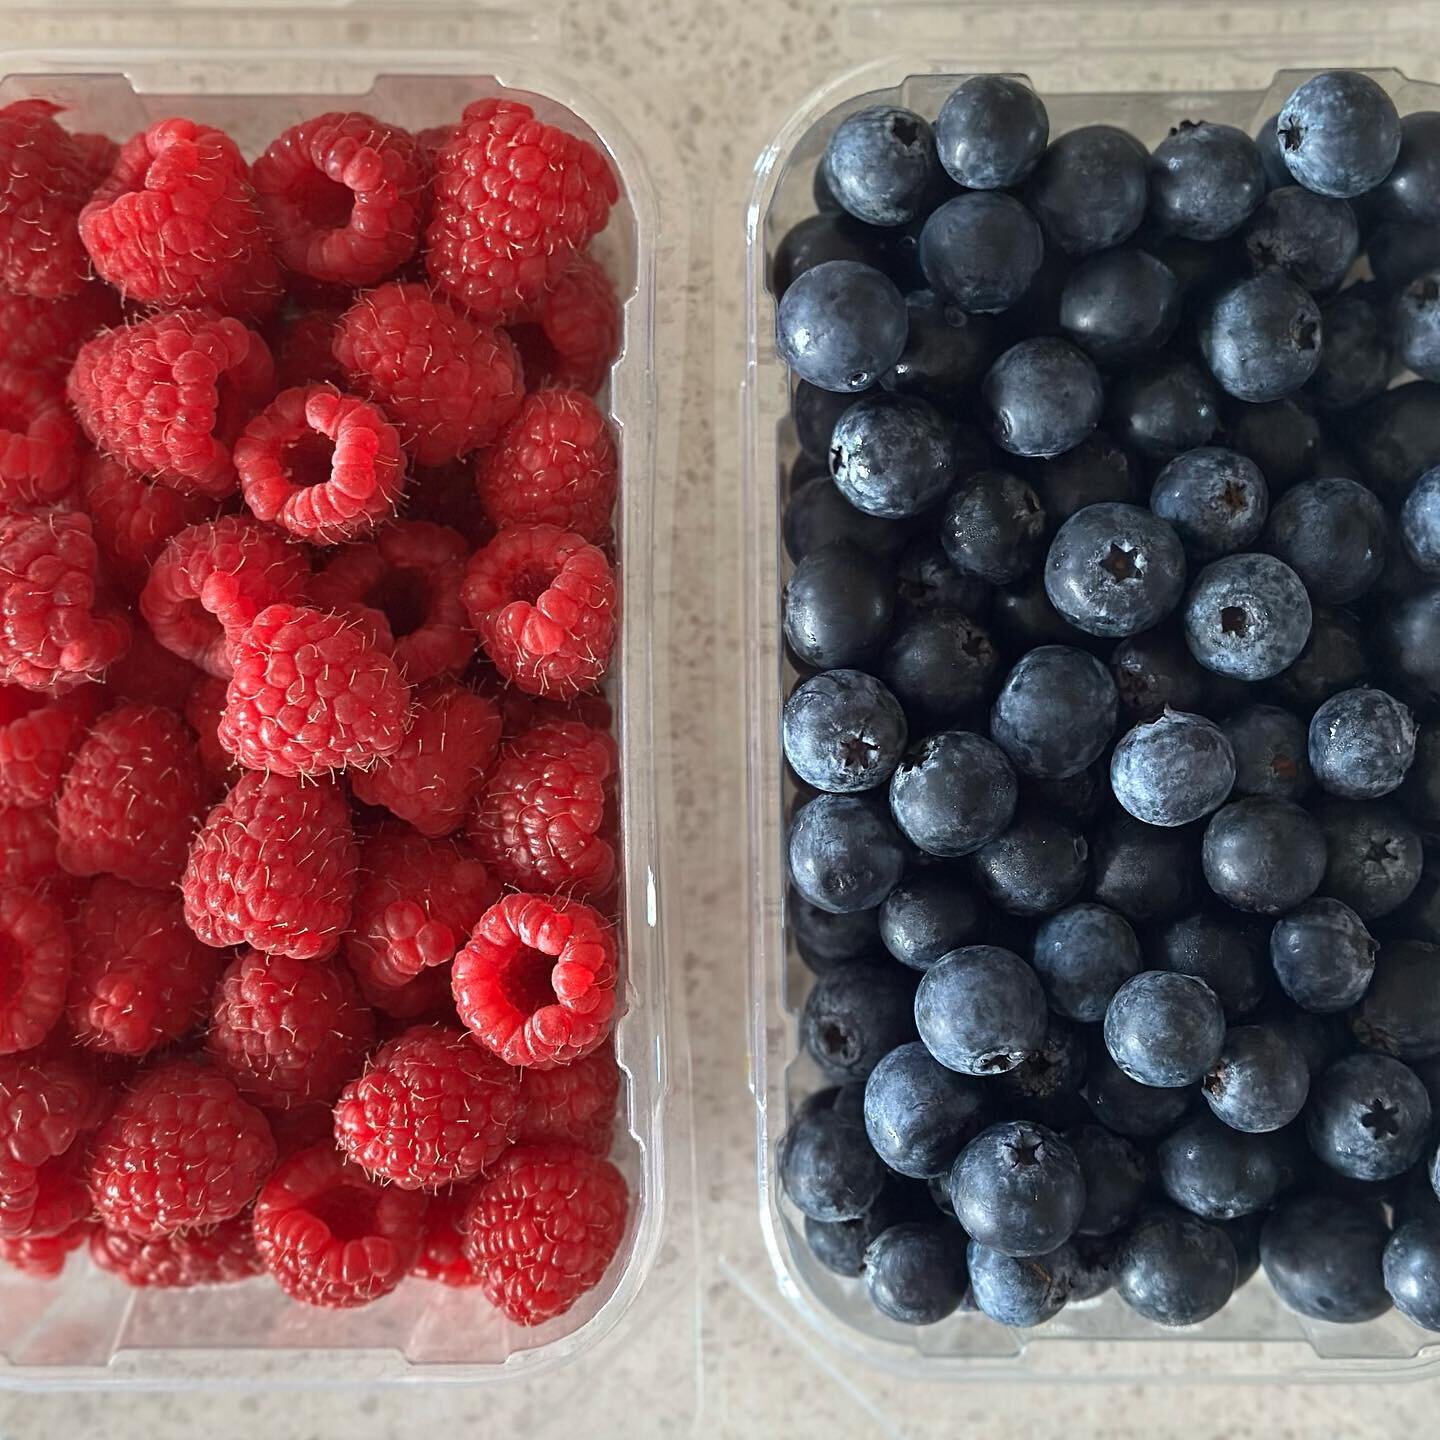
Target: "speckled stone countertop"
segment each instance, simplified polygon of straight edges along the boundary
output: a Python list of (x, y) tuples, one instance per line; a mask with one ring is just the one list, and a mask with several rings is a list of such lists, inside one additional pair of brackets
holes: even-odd
[[(1358, 21), (1436, 35), (1429, 0), (1386, 22), (1364, 1), (1235, 5), (1133, 3), (1051, 6), (1048, 20), (1028, 4), (916, 6), (894, 20), (883, 3), (849, 14), (830, 0), (596, 0), (568, 5), (561, 60), (577, 70), (593, 66), (634, 97), (679, 156), (689, 191), (666, 197), (672, 214), (688, 213), (689, 242), (669, 302), (685, 311), (686, 345), (660, 383), (678, 418), (672, 618), (673, 744), (679, 836), (669, 878), (684, 923), (669, 952), (688, 1022), (695, 1171), (679, 1185), (670, 1234), (652, 1284), (617, 1330), (576, 1365), (520, 1386), (267, 1391), (262, 1382), (246, 1393), (0, 1394), (2, 1440), (236, 1440), (385, 1440), (433, 1433), (487, 1438), (557, 1433), (611, 1437), (815, 1437), (1056, 1435), (1072, 1440), (1281, 1440), (1319, 1436), (1358, 1440), (1433, 1432), (1437, 1393), (1431, 1384), (1324, 1384), (1202, 1384), (1210, 1361), (1202, 1346), (1167, 1348), (1172, 1377), (1147, 1384), (908, 1384), (865, 1373), (806, 1329), (777, 1293), (756, 1218), (753, 1103), (747, 1086), (744, 926), (740, 908), (740, 711), (738, 703), (738, 359), (744, 325), (741, 274), (747, 166), (795, 102), (827, 77), (879, 54), (907, 49), (985, 68), (1043, 68), (1046, 85), (1095, 88), (1102, 50), (1111, 74), (1128, 29), (1139, 38), (1125, 54), (1124, 88), (1191, 89), (1255, 83), (1270, 54), (1305, 63), (1416, 64), (1416, 47), (1397, 33), (1364, 41), (1353, 33)], [(87, 43), (104, 44), (105, 26), (86, 16)], [(1239, 34), (1268, 35), (1254, 60)], [(944, 53), (925, 37), (948, 22)], [(345, 25), (365, 23), (361, 6)]]

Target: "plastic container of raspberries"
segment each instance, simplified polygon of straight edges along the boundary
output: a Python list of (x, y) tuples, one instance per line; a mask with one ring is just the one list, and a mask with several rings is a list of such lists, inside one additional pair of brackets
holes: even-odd
[(653, 172), (616, 110), (565, 73), (554, 33), (522, 18), (355, 6), (352, 15), (240, 16), (155, 8), (107, 21), (115, 42), (82, 52), (43, 40), (0, 59), (5, 362), (0, 757), (3, 826), (0, 1210), (0, 1384), (45, 1385), (494, 1379), (529, 1374), (584, 1352), (626, 1313), (655, 1262), (665, 1208), (670, 1080), (660, 872), (667, 775), (654, 736), (664, 688), (663, 621), (654, 610), (669, 505), (653, 481), (668, 422), (654, 392), (659, 211)]
[[(1186, 120), (1231, 125), (1254, 137), (1310, 76), (1334, 66), (1362, 67), (1402, 117), (1440, 104), (1433, 44), (1395, 7), (1379, 7), (1375, 33), (1347, 34), (1342, 9), (1323, 6), (1306, 16), (1303, 36), (1288, 36), (1280, 7), (1256, 6), (1232, 20), (1223, 56), (1213, 50), (1214, 6), (1084, 7), (1044, 5), (1013, 8), (920, 6), (856, 10), (848, 43), (859, 68), (824, 82), (774, 132), (751, 177), (746, 234), (748, 361), (743, 395), (748, 766), (753, 1033), (752, 1046), (761, 1220), (780, 1291), (825, 1344), (897, 1375), (936, 1380), (1027, 1374), (1085, 1378), (1162, 1373), (1253, 1378), (1396, 1377), (1434, 1373), (1436, 1338), (1393, 1307), (1382, 1285), (1380, 1253), (1394, 1227), (1434, 1213), (1427, 1172), (1435, 1135), (1423, 1119), (1424, 1084), (1400, 1077), (1409, 1101), (1405, 1182), (1350, 1179), (1310, 1154), (1303, 1118), (1279, 1134), (1241, 1135), (1212, 1115), (1193, 1074), (1153, 1075), (1141, 1111), (1126, 1112), (1139, 1088), (1108, 1060), (1099, 1022), (1108, 1008), (1062, 1020), (1054, 999), (1029, 1020), (1044, 1029), (1013, 1054), (986, 1056), (974, 1050), (969, 994), (994, 1000), (1008, 981), (972, 978), (1002, 972), (1021, 987), (999, 1003), (1027, 1013), (1038, 991), (1015, 979), (1034, 957), (1038, 931), (1057, 909), (1103, 901), (1134, 910), (1135, 964), (1146, 970), (1184, 969), (1187, 916), (1219, 916), (1221, 975), (1252, 977), (1258, 993), (1224, 995), (1232, 1013), (1217, 1020), (1210, 1045), (1229, 1019), (1335, 1034), (1340, 1048), (1359, 1050), (1356, 1034), (1382, 1049), (1395, 1047), (1358, 1020), (1353, 1036), (1344, 1021), (1357, 996), (1303, 997), (1329, 1017), (1312, 1016), (1279, 988), (1267, 946), (1274, 915), (1230, 909), (1201, 889), (1187, 905), (1142, 915), (1163, 871), (1199, 870), (1199, 847), (1208, 816), (1153, 834), (1179, 838), (1128, 898), (1123, 865), (1098, 878), (1105, 848), (1091, 803), (1104, 803), (1108, 820), (1146, 830), (1111, 798), (1111, 749), (1132, 726), (1154, 719), (1151, 685), (1199, 668), (1183, 666), (1185, 644), (1173, 619), (1153, 633), (1177, 638), (1181, 662), (1110, 661), (1126, 630), (1105, 637), (1068, 625), (1050, 605), (1041, 577), (1058, 523), (1091, 500), (1147, 503), (1158, 471), (1174, 456), (1206, 443), (1252, 459), (1270, 478), (1269, 505), (1311, 478), (1355, 477), (1382, 497), (1362, 502), (1368, 515), (1386, 506), (1397, 528), (1399, 503), (1423, 471), (1440, 457), (1433, 389), (1388, 352), (1389, 332), (1372, 347), (1380, 374), (1343, 373), (1358, 389), (1348, 395), (1267, 377), (1283, 391), (1242, 399), (1224, 353), (1205, 358), (1215, 339), (1185, 332), (1157, 351), (1153, 309), (1134, 273), (1088, 313), (1082, 291), (1060, 327), (1059, 288), (1081, 259), (1054, 255), (1067, 217), (1086, 210), (1080, 192), (1115, 201), (1103, 166), (1063, 198), (1065, 172), (1050, 197), (1046, 240), (1026, 262), (1023, 247), (1040, 232), (1011, 209), (997, 222), (1008, 238), (984, 248), (999, 232), (935, 234), (923, 269), (918, 232), (937, 202), (971, 188), (922, 169), (883, 194), (864, 156), (882, 130), (854, 122), (829, 188), (815, 176), (842, 121), (876, 107), (899, 107), (933, 125), (948, 97), (969, 77), (988, 72), (1033, 87), (1048, 113), (1049, 144), (1086, 126), (1117, 126), (1149, 152), (1172, 136), (1172, 147), (1186, 144)], [(991, 707), (1007, 674), (1023, 655), (1046, 642), (1073, 647), (1056, 679), (1037, 667), (1030, 680), (1049, 705), (1031, 714), (1022, 700), (997, 723), (1010, 759), (1042, 732), (1064, 751), (1095, 747), (1084, 735), (1090, 653), (1117, 678), (1120, 713), (1096, 756), (1093, 782), (1020, 775), (1021, 810), (1045, 859), (1031, 872), (1009, 870), (1005, 843), (966, 859), (975, 839), (965, 829), (1002, 823), (985, 809), (994, 802)], [(1063, 336), (1097, 352), (1112, 337), (1120, 348), (1104, 360), (1100, 421), (1067, 477), (1061, 459), (1029, 458), (1069, 449), (1076, 439), (1040, 436), (1023, 458), (1028, 426), (1085, 411), (1084, 385), (1059, 406), (1036, 392), (1066, 383), (1043, 365), (1013, 391), (992, 371), (986, 386), (1016, 406), (999, 430), (982, 394), (982, 377), (1000, 354), (1029, 336)], [(1433, 828), (1390, 802), (1363, 801), (1384, 821), (1373, 834), (1397, 886), (1417, 886), (1406, 909), (1365, 893), (1353, 897), (1385, 951), (1398, 942), (1434, 940), (1425, 897), (1434, 894)], [(1161, 206), (1153, 179), (1142, 183), (1143, 227), (1124, 249), (1145, 248), (1180, 273), (1175, 288), (1213, 286), (1212, 294), (1274, 264), (1254, 226), (1218, 243), (1174, 234), (1184, 221), (1183, 182), (1171, 193), (1170, 234), (1156, 220)], [(1435, 263), (1432, 228), (1406, 228), (1373, 199), (1352, 202), (1358, 222), (1338, 267), (1364, 307)], [(837, 316), (820, 297), (786, 337), (803, 366), (829, 353), (831, 390), (799, 387), (776, 342), (779, 296), (811, 267), (832, 260), (859, 262), (894, 282), (877, 308), (841, 274)], [(881, 385), (872, 385), (858, 351), (853, 364), (826, 347), (835, 333), (861, 334), (893, 294), (908, 295), (909, 345)], [(1300, 779), (1305, 765), (1305, 724), (1325, 695), (1306, 692), (1303, 663), (1292, 683), (1230, 684), (1226, 699), (1170, 703), (1223, 719), (1250, 702), (1287, 706), (1298, 714)], [(1333, 634), (1362, 635), (1403, 601), (1404, 588), (1365, 600), (1350, 593), (1315, 603)], [(884, 411), (906, 390), (930, 406), (918, 428), (939, 415), (937, 448), (928, 451), (905, 421), (886, 432)], [(993, 952), (972, 951), (931, 984), (928, 1016), (912, 1000), (923, 969), (954, 947), (998, 946), (1021, 957), (992, 963)], [(1168, 391), (1173, 407), (1146, 400), (1144, 380), (1168, 364), (1193, 367), (1199, 400), (1184, 381)], [(1353, 1267), (1327, 1291), (1316, 1240), (1342, 1221), (1355, 1227), (1331, 1248)], [(1146, 1016), (1144, 1003), (1128, 1026), (1117, 1017), (1113, 1049), (1146, 1048), (1163, 1006)], [(1329, 837), (1304, 884), (1329, 897), (1345, 893)], [(793, 753), (831, 795), (801, 780), (788, 761), (781, 723), (788, 696), (809, 680), (808, 699), (791, 711)], [(818, 802), (799, 845), (805, 885), (830, 906), (809, 904), (792, 881), (790, 838), (796, 817)], [(944, 495), (958, 477), (988, 468), (1016, 477), (982, 481), (964, 505), (920, 493), (929, 483)], [(1115, 938), (1085, 951), (1082, 924), (1049, 937), (1053, 963), (1102, 952)], [(893, 827), (890, 776), (896, 765), (913, 776), (905, 837)], [(1219, 755), (1201, 766), (1199, 812), (1212, 810), (1229, 774)], [(1087, 1212), (1077, 1236), (1072, 1162), (1111, 1210)], [(866, 679), (814, 680), (821, 672), (848, 668), (879, 678), (904, 694), (904, 703), (888, 707)], [(1348, 305), (1337, 273), (1308, 280), (1320, 298), (1322, 320)], [(1166, 766), (1149, 759), (1125, 797), (1142, 811)], [(968, 1223), (995, 1242), (979, 1254), (954, 1219), (957, 1192)], [(1000, 132), (1013, 144), (1032, 110), (1022, 94)], [(1032, 291), (1022, 277), (1013, 294), (984, 294), (985, 285), (1016, 286), (1015, 273), (1043, 257)], [(1077, 251), (1114, 255), (1094, 229), (1069, 235)], [(811, 560), (792, 600), (798, 612), (787, 631), (784, 593), (805, 557)], [(1047, 204), (1044, 181), (1011, 190), (1039, 214)], [(1221, 543), (1220, 550), (1284, 550), (1256, 528), (1249, 544)], [(1309, 672), (1317, 682), (1344, 671), (1346, 662), (1336, 652)], [(1032, 1198), (1007, 1211), (1017, 1184), (1024, 1193), (1031, 1164), (1040, 1166)], [(968, 1142), (984, 1125), (1017, 1122), (990, 1144)], [(888, 137), (905, 146), (924, 130), (901, 118)], [(942, 730), (972, 732), (967, 738), (913, 748), (926, 736)], [(903, 878), (900, 898), (887, 912), (874, 908), (895, 883), (894, 864)], [(1409, 1062), (1427, 1075), (1428, 1039), (1408, 1048)], [(1261, 1228), (1273, 1211), (1266, 1267), (1258, 1268)], [(873, 421), (851, 407), (859, 396), (880, 397)], [(1057, 1158), (1054, 1134), (1063, 1131), (1083, 1142)], [(1293, 1092), (1283, 1111), (1254, 1122), (1257, 1129), (1296, 1114)], [(1275, 614), (1291, 625), (1305, 603), (1291, 598)], [(1331, 691), (1360, 683), (1368, 668), (1357, 664)], [(963, 156), (966, 129), (956, 117), (952, 156)], [(915, 223), (880, 209), (919, 204)], [(1273, 1270), (1300, 1308), (1283, 1303), (1268, 1274)], [(1408, 691), (1423, 736), (1429, 707)], [(898, 34), (907, 37), (905, 52), (879, 60)], [(1024, 1068), (1006, 1080), (983, 1077), (1020, 1061)], [(858, 903), (842, 889), (851, 882), (874, 892)], [(1285, 177), (1260, 181), (1245, 209)], [(1398, 408), (1414, 407), (1399, 430), (1386, 420)], [(1197, 432), (1186, 436), (1167, 429), (1185, 416)], [(1097, 1121), (1130, 1132), (1116, 1145)], [(1200, 208), (1236, 202), (1228, 188)], [(960, 1182), (952, 1164), (963, 1149), (967, 1176)], [(1023, 837), (1010, 857), (1037, 853)], [(1254, 499), (1242, 485), (1233, 514)], [(1386, 1133), (1404, 1106), (1376, 1122)], [(1323, 1123), (1315, 1121), (1319, 1154), (1327, 1144)], [(1404, 560), (1385, 560), (1393, 584)], [(933, 302), (936, 285), (949, 286), (946, 302)], [(916, 633), (898, 646), (894, 637), (908, 625)], [(915, 968), (908, 970), (894, 955), (908, 950)], [(1193, 1243), (1190, 1270), (1176, 1256)], [(938, 186), (917, 202), (915, 184)], [(1062, 513), (1034, 523), (1047, 504)], [(891, 1072), (867, 1084), (878, 1063)], [(1314, 1202), (1324, 1215), (1292, 1207)], [(1073, 1236), (1049, 1254), (1062, 1231)], [(1042, 1193), (1059, 1209), (1045, 1214)], [(1114, 984), (1131, 971), (1122, 960)], [(1311, 1095), (1325, 1087), (1318, 1070)], [(1369, 683), (1387, 685), (1378, 668)], [(1175, 814), (1151, 816), (1173, 826)], [(868, 225), (855, 217), (872, 206)], [(1312, 587), (1326, 593), (1323, 573)], [(972, 176), (971, 186), (997, 183)]]

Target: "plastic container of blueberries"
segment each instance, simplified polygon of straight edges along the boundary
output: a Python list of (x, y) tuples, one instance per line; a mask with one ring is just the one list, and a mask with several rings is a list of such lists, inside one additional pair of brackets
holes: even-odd
[(857, 5), (837, 20), (847, 31), (837, 46), (855, 67), (823, 78), (789, 115), (777, 116), (747, 180), (743, 255), (746, 353), (741, 392), (742, 569), (748, 912), (751, 917), (751, 1079), (755, 1105), (759, 1216), (781, 1301), (776, 1315), (864, 1391), (867, 1367), (914, 1381), (1038, 1378), (1112, 1379), (1183, 1373), (1185, 1379), (1355, 1380), (1431, 1376), (1440, 1368), (1440, 1342), (1393, 1312), (1367, 1324), (1343, 1326), (1305, 1320), (1281, 1306), (1261, 1273), (1243, 1286), (1221, 1313), (1199, 1326), (1171, 1332), (1135, 1316), (1113, 1293), (1066, 1309), (1044, 1326), (1015, 1332), (964, 1309), (935, 1326), (911, 1327), (889, 1320), (871, 1306), (861, 1280), (838, 1277), (809, 1254), (802, 1217), (783, 1195), (776, 1171), (777, 1145), (799, 1102), (828, 1082), (799, 1043), (797, 1018), (812, 979), (787, 928), (785, 833), (800, 795), (783, 759), (779, 722), (784, 699), (799, 675), (782, 645), (780, 596), (791, 568), (779, 527), (791, 465), (800, 452), (789, 411), (790, 377), (774, 346), (775, 298), (768, 279), (776, 245), (794, 223), (815, 212), (811, 181), (830, 134), (845, 115), (878, 102), (906, 106), (933, 120), (945, 98), (969, 73), (999, 72), (1028, 78), (1047, 104), (1051, 137), (1085, 124), (1124, 126), (1150, 147), (1183, 118), (1228, 122), (1252, 133), (1310, 73), (1339, 66), (1366, 69), (1390, 91), (1401, 113), (1440, 107), (1440, 36), (1432, 5), (1338, 4), (1219, 6), (1211, 4), (1018, 3)]
[[(677, 350), (682, 319), (656, 313), (660, 271), (684, 264), (684, 207), (662, 207), (660, 197), (684, 192), (667, 177), (664, 149), (636, 145), (637, 115), (562, 67), (561, 21), (458, 3), (393, 6), (323, 1), (308, 7), (153, 5), (5, 7), (0, 102), (36, 95), (60, 101), (67, 126), (126, 138), (162, 117), (180, 113), (225, 129), (251, 158), (287, 127), (326, 110), (359, 109), (415, 129), (454, 119), (475, 98), (501, 94), (523, 99), (544, 119), (583, 136), (605, 152), (619, 178), (621, 198), (595, 247), (624, 301), (624, 346), (598, 402), (613, 421), (620, 449), (622, 484), (615, 529), (622, 604), (620, 636), (607, 687), (622, 757), (619, 799), (623, 883), (619, 907), (624, 1008), (614, 1036), (623, 1081), (613, 1158), (630, 1183), (632, 1202), (626, 1235), (602, 1282), (565, 1315), (530, 1330), (508, 1322), (477, 1292), (412, 1280), (368, 1308), (334, 1313), (296, 1305), (265, 1279), (186, 1292), (132, 1291), (74, 1255), (59, 1281), (33, 1281), (7, 1269), (0, 1277), (0, 1386), (12, 1389), (481, 1382), (526, 1378), (586, 1355), (632, 1310), (657, 1261), (671, 1210), (661, 1297), (673, 1302), (690, 1277), (683, 1215), (689, 1150), (687, 1092), (671, 1058), (687, 1053), (674, 1025), (664, 960), (669, 900), (663, 881), (672, 808), (664, 736), (667, 699), (665, 577), (671, 516), (668, 490), (655, 482), (675, 443), (671, 397), (657, 395), (657, 349)], [(543, 1417), (526, 1427), (534, 1435), (550, 1434)]]

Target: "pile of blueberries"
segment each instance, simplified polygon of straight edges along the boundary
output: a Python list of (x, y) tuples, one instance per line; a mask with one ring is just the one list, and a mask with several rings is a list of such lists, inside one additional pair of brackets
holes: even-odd
[(1363, 1322), (1396, 1307), (1423, 1328), (1440, 1328), (1440, 847), (1440, 680), (1440, 112), (1399, 117), (1385, 90), (1358, 72), (1326, 72), (1301, 85), (1255, 139), (1227, 124), (1185, 121), (1149, 152), (1128, 132), (1096, 124), (1050, 139), (1045, 105), (1023, 82), (992, 75), (965, 80), (934, 121), (888, 104), (858, 110), (837, 125), (814, 180), (818, 212), (786, 233), (773, 255), (779, 351), (794, 373), (793, 423), (800, 445), (785, 509), (784, 637), (798, 676), (783, 710), (783, 743), (797, 791), (790, 819), (788, 931), (814, 979), (799, 1022), (804, 1045), (829, 1082), (795, 1109), (777, 1155), (780, 1179), (820, 1263), (863, 1282), (885, 1316), (925, 1325), (969, 1306), (1006, 1325), (1033, 1326), (1112, 1287), (1138, 1314), (1170, 1327), (1204, 1321), (1262, 1266), (1283, 1303), (1318, 1321)]

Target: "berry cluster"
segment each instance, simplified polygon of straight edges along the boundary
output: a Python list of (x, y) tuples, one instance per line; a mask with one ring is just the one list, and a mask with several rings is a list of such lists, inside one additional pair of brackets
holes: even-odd
[(1033, 1326), (1110, 1288), (1148, 1321), (1182, 1327), (1213, 1316), (1261, 1265), (1282, 1302), (1315, 1321), (1362, 1322), (1394, 1306), (1423, 1327), (1440, 1330), (1440, 851), (1440, 269), (1440, 115), (1399, 116), (1384, 89), (1359, 73), (1326, 72), (1303, 84), (1254, 139), (1225, 124), (1183, 122), (1151, 151), (1116, 127), (1088, 126), (1051, 139), (1045, 104), (1021, 81), (978, 75), (950, 95), (935, 120), (882, 104), (840, 121), (814, 180), (819, 211), (786, 234), (774, 255), (778, 350), (794, 372), (793, 427), (801, 450), (785, 511), (784, 637), (799, 674), (783, 710), (783, 751), (800, 790), (789, 828), (789, 932), (813, 977), (799, 1033), (831, 1085), (797, 1107), (779, 1147), (778, 1174), (818, 1262), (864, 1282), (877, 1309), (901, 1323), (930, 1324), (967, 1305), (1008, 1326)]
[(535, 1325), (562, 1313), (600, 1280), (624, 1239), (629, 1188), (609, 1156), (621, 1076), (609, 1040), (618, 1007), (616, 749), (600, 688), (616, 641), (618, 447), (594, 396), (620, 349), (621, 308), (590, 245), (620, 197), (606, 157), (513, 100), (485, 100), (420, 136), (359, 112), (324, 114), (288, 129), (251, 163), (223, 131), (177, 116), (117, 145), (66, 129), (60, 107), (31, 100), (0, 108), (0, 1184), (0, 1261), (37, 1276), (57, 1276), (76, 1249), (131, 1286), (184, 1287), (268, 1276), (294, 1299), (331, 1308), (364, 1305), (414, 1275), (478, 1288), (516, 1324)]

